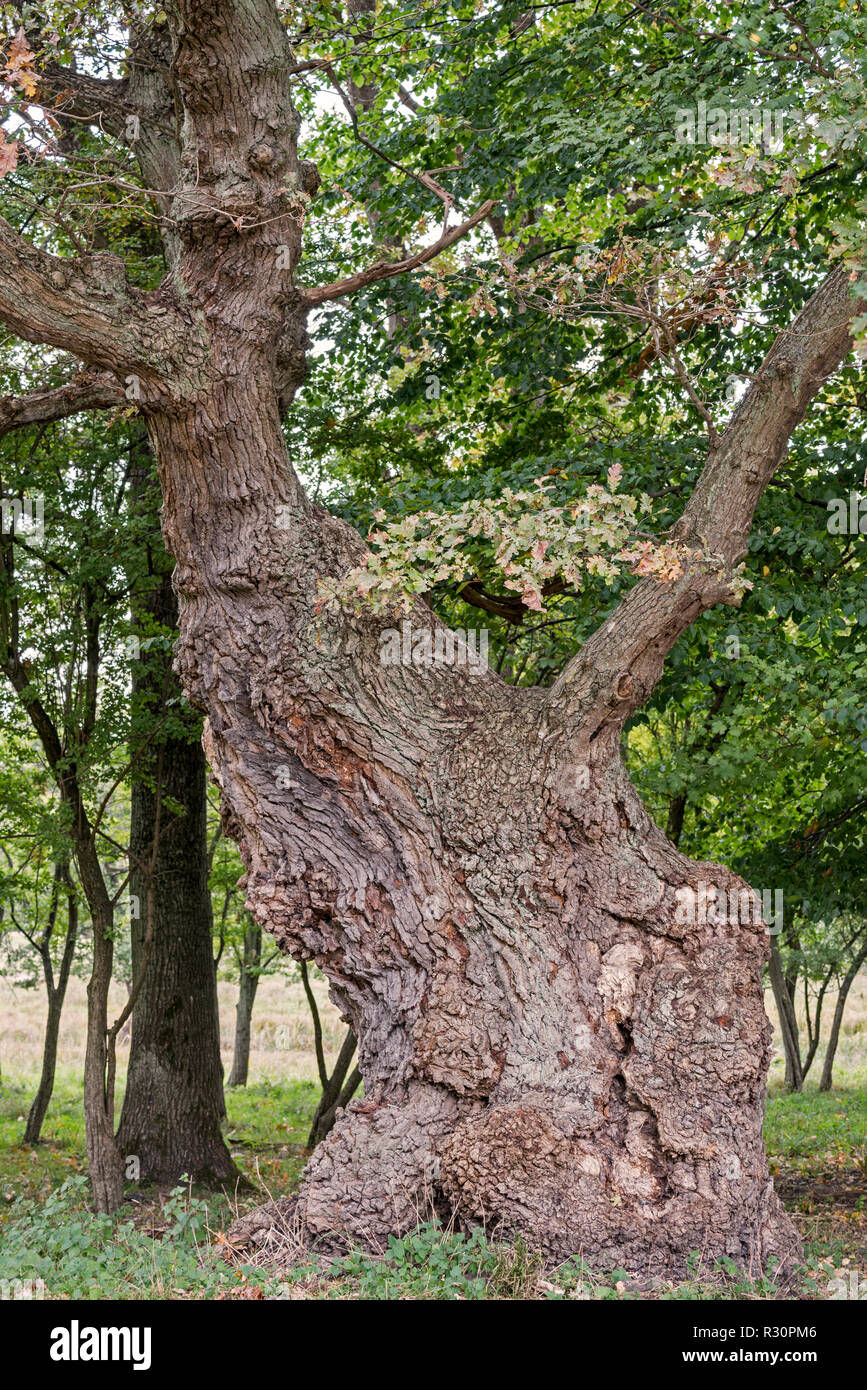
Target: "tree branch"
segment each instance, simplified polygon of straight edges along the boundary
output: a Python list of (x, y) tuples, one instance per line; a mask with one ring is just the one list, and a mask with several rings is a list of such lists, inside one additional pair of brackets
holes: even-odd
[(680, 579), (669, 584), (644, 578), (630, 590), (609, 619), (581, 648), (552, 688), (549, 707), (553, 716), (565, 715), (571, 725), (577, 715), (586, 723), (588, 741), (606, 729), (617, 734), (628, 716), (645, 701), (659, 679), (667, 652), (701, 613), (720, 602), (740, 604), (734, 592), (733, 569), (746, 554), (754, 512), (765, 488), (784, 458), (791, 435), (828, 376), (837, 369), (852, 347), (851, 320), (867, 308), (865, 301), (852, 299), (849, 270), (842, 264), (830, 273), (786, 330), (781, 330), (722, 436), (710, 450), (706, 465), (679, 521), (672, 529), (671, 538), (689, 546), (693, 556)]
[(82, 374), (73, 380), (59, 387), (34, 391), (22, 397), (6, 396), (0, 398), (0, 436), (19, 428), (35, 424), (46, 424), (60, 420), (87, 410), (112, 408), (129, 404), (117, 382), (107, 374), (94, 375)]
[(345, 297), (374, 282), (408, 272), (431, 260), (466, 235), (477, 225), (486, 218), (495, 205), (493, 200), (488, 200), (466, 221), (448, 230), (432, 245), (413, 255), (396, 262), (380, 262), (343, 280), (337, 281), (325, 286), (301, 291), (303, 299), (310, 307), (329, 301)]
[(44, 95), (50, 95), (51, 103), (44, 103), (46, 109), (85, 124), (94, 124), (114, 135), (122, 134), (128, 109), (128, 79), (98, 78), (84, 72), (73, 71), (52, 60), (39, 65), (40, 98)]
[(143, 352), (141, 334), (152, 337), (143, 295), (129, 286), (122, 260), (106, 252), (74, 258), (58, 258), (32, 245), (0, 217), (0, 318), (20, 337), (30, 342), (51, 344), (103, 368), (131, 367), (142, 364)]
[(135, 373), (145, 394), (147, 386), (159, 386), (178, 370), (173, 359), (181, 349), (189, 366), (191, 341), (203, 346), (193, 324), (164, 291), (142, 292), (129, 284), (123, 260), (104, 251), (70, 258), (57, 257), (31, 244), (0, 217), (0, 320), (22, 339), (68, 351), (92, 367), (119, 377)]

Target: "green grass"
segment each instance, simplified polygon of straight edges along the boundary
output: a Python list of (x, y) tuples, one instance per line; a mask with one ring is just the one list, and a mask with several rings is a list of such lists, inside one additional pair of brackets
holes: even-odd
[[(403, 1300), (447, 1300), (522, 1299), (533, 1296), (544, 1266), (541, 1257), (519, 1241), (509, 1244), (489, 1240), (480, 1227), (467, 1234), (445, 1230), (438, 1222), (427, 1222), (402, 1238), (390, 1237), (384, 1258), (374, 1258), (359, 1249), (332, 1263), (318, 1282), (326, 1299)], [(296, 1284), (310, 1279), (310, 1270), (297, 1270), (294, 1277)]]
[(4, 1206), (17, 1197), (43, 1197), (71, 1176), (85, 1171), (84, 1146), (84, 1121), (80, 1078), (72, 1075), (59, 1076), (43, 1130), (45, 1142), (34, 1149), (21, 1147), (21, 1138), (36, 1084), (4, 1080), (0, 1084), (0, 1199)]
[[(574, 1259), (553, 1270), (519, 1241), (506, 1245), (478, 1231), (463, 1235), (430, 1222), (402, 1240), (392, 1240), (381, 1259), (357, 1250), (329, 1265), (313, 1262), (278, 1277), (228, 1257), (219, 1236), (236, 1213), (296, 1189), (306, 1156), (304, 1145), (319, 1093), (312, 1081), (267, 1081), (227, 1092), (227, 1141), (240, 1171), (252, 1186), (232, 1192), (130, 1190), (131, 1200), (113, 1217), (95, 1217), (88, 1211), (80, 1078), (70, 1071), (60, 1073), (44, 1131), (45, 1141), (33, 1150), (20, 1147), (23, 1124), (32, 1095), (33, 1079), (0, 1082), (0, 1280), (44, 1280), (51, 1297), (116, 1298), (216, 1298), (282, 1296), (292, 1298), (401, 1300), (568, 1299), (627, 1299), (650, 1296), (669, 1299), (774, 1298), (774, 1278), (750, 1283), (734, 1269), (697, 1269), (681, 1285), (651, 1291), (632, 1285), (624, 1270), (600, 1277)], [(772, 1170), (816, 1193), (837, 1174), (867, 1174), (867, 1095), (845, 1086), (826, 1095), (811, 1088), (801, 1095), (771, 1094), (767, 1107), (766, 1139)], [(796, 1208), (808, 1246), (808, 1277), (822, 1297), (831, 1265), (866, 1266), (864, 1201), (836, 1213), (800, 1199)]]
[(0, 1280), (43, 1281), (52, 1297), (99, 1298), (200, 1298), (252, 1296), (282, 1289), (277, 1281), (234, 1260), (227, 1264), (215, 1239), (237, 1213), (296, 1186), (307, 1155), (303, 1148), (318, 1099), (318, 1088), (311, 1082), (265, 1083), (227, 1090), (227, 1143), (250, 1188), (216, 1193), (199, 1188), (179, 1189), (172, 1193), (128, 1187), (128, 1194), (137, 1196), (114, 1217), (95, 1217), (88, 1209), (80, 1078), (61, 1072), (43, 1131), (44, 1139), (36, 1148), (21, 1147), (21, 1137), (34, 1083), (0, 1082)]
[[(281, 1084), (266, 1082), (227, 1090), (227, 1143), (243, 1176), (258, 1187), (286, 1191), (296, 1184), (306, 1158), (304, 1147), (320, 1092), (313, 1082), (289, 1080)], [(43, 1141), (35, 1148), (21, 1148), (21, 1138), (35, 1083), (0, 1081), (0, 1198), (5, 1204), (17, 1197), (45, 1195), (71, 1175), (86, 1172), (84, 1120), (80, 1077), (63, 1072), (58, 1078), (43, 1132)]]
[(139, 1227), (128, 1213), (95, 1217), (87, 1207), (87, 1178), (80, 1174), (69, 1178), (40, 1204), (18, 1198), (4, 1215), (0, 1236), (0, 1280), (41, 1283), (50, 1297), (85, 1299), (147, 1299), (237, 1297), (240, 1292), (261, 1291), (262, 1297), (279, 1291), (278, 1281), (263, 1272), (222, 1258), (221, 1247), (213, 1242), (212, 1205), (179, 1188), (161, 1204), (162, 1230), (158, 1236)]
[(769, 1096), (766, 1113), (765, 1134), (768, 1154), (794, 1168), (809, 1170), (819, 1163), (860, 1166), (867, 1144), (867, 1092), (847, 1087), (824, 1093), (809, 1087), (799, 1095), (790, 1095), (780, 1092)]
[(226, 1137), (237, 1166), (247, 1179), (271, 1192), (283, 1193), (297, 1186), (307, 1155), (304, 1149), (320, 1093), (314, 1082), (289, 1080), (282, 1083), (266, 1082), (226, 1091), (228, 1122)]
[[(795, 1296), (790, 1285), (784, 1289), (774, 1279), (773, 1271), (758, 1279), (750, 1279), (729, 1260), (719, 1260), (709, 1267), (697, 1251), (690, 1260), (689, 1277), (678, 1284), (634, 1281), (624, 1269), (601, 1275), (576, 1256), (550, 1269), (543, 1258), (520, 1240), (507, 1243), (490, 1238), (480, 1227), (467, 1234), (452, 1231), (433, 1220), (400, 1239), (391, 1236), (386, 1250), (378, 1257), (357, 1249), (327, 1266), (309, 1265), (296, 1267), (287, 1275), (288, 1287), (295, 1287), (297, 1297), (339, 1300), (488, 1301), (492, 1300), (597, 1301), (632, 1301), (647, 1297), (663, 1301), (759, 1300)], [(811, 1255), (800, 1277), (800, 1289), (803, 1294), (824, 1296), (831, 1271), (830, 1265)]]

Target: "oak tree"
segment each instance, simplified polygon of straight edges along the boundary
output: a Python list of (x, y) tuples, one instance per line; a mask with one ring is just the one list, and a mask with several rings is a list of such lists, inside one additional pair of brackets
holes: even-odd
[[(814, 399), (850, 351), (857, 300), (848, 264), (824, 266), (802, 308), (768, 340), (726, 428), (716, 429), (677, 348), (690, 314), (672, 321), (659, 297), (613, 307), (644, 326), (708, 428), (705, 466), (669, 537), (681, 554), (676, 573), (640, 575), (549, 688), (511, 686), (491, 670), (381, 662), (383, 617), (374, 607), (322, 601), (321, 585), (365, 566), (359, 534), (309, 498), (290, 460), (282, 421), (303, 381), (315, 310), (421, 267), (481, 227), (507, 236), (511, 173), (462, 149), (453, 161), (465, 211), (457, 222), (444, 173), (373, 139), (339, 67), (361, 79), (371, 43), (382, 67), (415, 42), (419, 71), (437, 51), (438, 10), (412, 17), (354, 6), (317, 56), (299, 57), (288, 36), (294, 18), (272, 0), (171, 0), (160, 8), (120, 5), (130, 26), (126, 68), (97, 77), (92, 61), (72, 69), (48, 54), (45, 28), (10, 56), (10, 80), (33, 81), (96, 127), (127, 134), (140, 177), (96, 174), (146, 191), (163, 236), (168, 272), (158, 290), (142, 289), (119, 257), (89, 248), (60, 255), (0, 222), (0, 316), (15, 335), (73, 353), (90, 374), (66, 394), (89, 406), (100, 389), (129, 391), (145, 422), (160, 467), (165, 535), (181, 611), (177, 667), (189, 700), (206, 714), (204, 749), (222, 792), (225, 827), (241, 846), (249, 911), (296, 958), (316, 961), (357, 1038), (366, 1094), (344, 1111), (309, 1163), (298, 1200), (298, 1228), (309, 1238), (374, 1241), (413, 1225), (428, 1202), (462, 1222), (503, 1223), (555, 1256), (575, 1253), (652, 1273), (680, 1272), (694, 1249), (756, 1267), (797, 1252), (797, 1236), (772, 1189), (760, 1134), (770, 1034), (760, 991), (768, 937), (759, 913), (683, 915), (684, 894), (704, 883), (734, 901), (751, 900), (747, 885), (727, 869), (687, 859), (650, 819), (622, 764), (623, 725), (652, 694), (673, 644), (707, 608), (737, 601), (754, 510)], [(353, 132), (385, 173), (383, 255), (318, 284), (304, 255), (303, 228), (321, 179), (302, 151), (297, 95), (312, 72), (350, 104)], [(609, 5), (556, 18), (564, 66), (573, 37), (589, 97), (589, 49), (623, 113), (635, 97), (629, 42), (684, 45), (678, 7), (664, 34), (640, 11)], [(516, 5), (483, 16), (498, 61), (537, 39)], [(724, 7), (700, 22), (748, 64), (751, 40)], [(445, 210), (441, 229), (410, 251), (420, 197)], [(408, 600), (412, 628), (443, 642), (441, 622), (421, 594)], [(119, 1173), (93, 1173), (97, 1206), (117, 1204)], [(792, 25), (797, 71), (813, 70), (815, 45)], [(527, 113), (509, 139), (542, 157)], [(455, 4), (447, 21), (473, 36), (474, 7)], [(765, 51), (789, 21), (769, 10)], [(559, 285), (515, 285), (515, 293), (556, 297)], [(392, 234), (403, 196), (412, 215), (396, 244)], [(396, 95), (377, 77), (379, 111)], [(754, 170), (725, 174), (748, 185)], [(641, 75), (652, 91), (656, 64)]]

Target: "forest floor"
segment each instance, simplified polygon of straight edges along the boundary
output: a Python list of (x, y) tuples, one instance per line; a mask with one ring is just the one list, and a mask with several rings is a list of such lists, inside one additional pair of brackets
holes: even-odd
[[(249, 1085), (227, 1091), (227, 1142), (246, 1183), (229, 1192), (130, 1190), (117, 1216), (96, 1218), (87, 1210), (80, 1058), (84, 1001), (81, 985), (73, 982), (61, 1047), (63, 1060), (40, 1145), (27, 1149), (20, 1144), (23, 1125), (37, 1079), (41, 1009), (37, 992), (0, 987), (0, 1297), (11, 1280), (44, 1284), (45, 1296), (58, 1298), (603, 1299), (632, 1298), (697, 1299), (793, 1297), (770, 1279), (749, 1282), (736, 1272), (696, 1268), (682, 1285), (640, 1289), (625, 1270), (599, 1277), (575, 1260), (552, 1271), (533, 1251), (489, 1238), (480, 1230), (467, 1237), (431, 1224), (392, 1246), (381, 1260), (356, 1252), (339, 1261), (307, 1264), (281, 1274), (240, 1261), (224, 1234), (233, 1219), (258, 1204), (294, 1192), (307, 1156), (305, 1142), (318, 1094), (312, 1055), (312, 1034), (299, 986), (278, 978), (263, 981), (255, 1013)], [(781, 1059), (773, 1059), (766, 1121), (766, 1144), (777, 1189), (803, 1234), (808, 1259), (796, 1295), (807, 1299), (867, 1296), (867, 978), (861, 978), (844, 1023), (832, 1092), (817, 1091), (821, 1052), (802, 1095), (787, 1095), (781, 1088)], [(319, 986), (327, 1047), (333, 1056), (339, 1045), (342, 1027)], [(232, 991), (221, 985), (221, 1016), (231, 1019)]]

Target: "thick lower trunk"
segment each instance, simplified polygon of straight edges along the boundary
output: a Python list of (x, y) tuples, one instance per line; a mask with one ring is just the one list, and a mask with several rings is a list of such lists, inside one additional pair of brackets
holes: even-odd
[(236, 1008), (236, 1022), (232, 1066), (228, 1082), (229, 1087), (246, 1086), (248, 1077), (251, 1042), (252, 1016), (259, 978), (258, 969), (261, 963), (262, 929), (256, 924), (249, 924), (244, 932), (243, 953), (240, 967), (239, 992)]
[[(299, 1227), (312, 1240), (374, 1244), (414, 1226), (427, 1208), (520, 1234), (555, 1258), (581, 1252), (590, 1262), (653, 1274), (682, 1274), (692, 1252), (733, 1259), (753, 1271), (799, 1252), (798, 1236), (773, 1192), (761, 1137), (770, 1034), (761, 988), (768, 941), (762, 922), (743, 924), (735, 910), (678, 919), (683, 893), (704, 883), (736, 893), (746, 886), (726, 870), (686, 859), (649, 820), (619, 761), (619, 687), (603, 697), (594, 686), (589, 716), (577, 725), (548, 694), (453, 668), (381, 667), (379, 631), (392, 617), (316, 621), (314, 576), (342, 571), (359, 549), (341, 524), (312, 510), (291, 476), (268, 384), (240, 373), (195, 410), (153, 420), (166, 500), (166, 529), (182, 603), (179, 666), (189, 695), (208, 712), (205, 748), (223, 794), (226, 827), (240, 842), (249, 910), (298, 959), (316, 961), (358, 1043), (366, 1097), (349, 1105), (310, 1159), (299, 1199)], [(437, 621), (418, 603), (412, 621), (429, 627)]]
[(797, 1236), (773, 1192), (760, 1133), (770, 1032), (761, 1001), (764, 930), (721, 918), (705, 924), (677, 924), (672, 900), (684, 884), (715, 883), (730, 893), (744, 886), (721, 870), (691, 864), (676, 855), (648, 822), (619, 773), (619, 794), (592, 807), (592, 837), (561, 840), (562, 828), (549, 819), (534, 852), (527, 843), (525, 815), (516, 818), (511, 854), (502, 841), (474, 882), (472, 900), (458, 896), (402, 938), (413, 965), (405, 971), (398, 1009), (383, 995), (362, 1010), (361, 1039), (375, 1030), (393, 1047), (391, 1030), (405, 1028), (406, 1070), (394, 1083), (384, 1079), (344, 1115), (309, 1164), (299, 1209), (311, 1235), (376, 1243), (415, 1224), (419, 1210), (445, 1211), (460, 1222), (519, 1232), (556, 1259), (581, 1251), (590, 1262), (636, 1273), (684, 1273), (690, 1252), (701, 1252), (706, 1267), (724, 1255), (753, 1270), (798, 1252)]
[[(182, 734), (163, 739), (155, 763), (161, 785), (159, 795), (148, 779), (135, 782), (131, 793), (130, 888), (140, 914), (131, 921), (133, 981), (142, 980), (134, 1005), (126, 1091), (117, 1138), (124, 1159), (135, 1159), (140, 1181), (173, 1185), (185, 1174), (202, 1183), (230, 1180), (237, 1174), (222, 1135), (221, 1122), (225, 1112), (212, 938), (213, 926), (206, 839), (206, 765), (200, 742)], [(149, 603), (151, 615), (165, 628), (175, 626), (176, 605), (169, 577), (165, 576)], [(136, 695), (153, 693), (157, 699), (180, 695), (173, 678), (166, 687), (160, 671), (136, 673)], [(147, 950), (144, 945), (149, 912), (152, 916), (152, 939)]]

